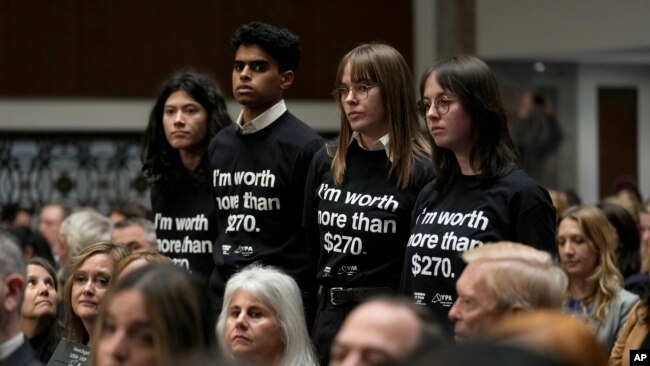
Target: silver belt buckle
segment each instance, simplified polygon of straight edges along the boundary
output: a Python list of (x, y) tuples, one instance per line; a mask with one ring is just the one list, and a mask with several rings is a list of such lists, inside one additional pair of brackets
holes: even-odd
[(337, 303), (334, 299), (333, 292), (335, 290), (341, 291), (344, 289), (341, 287), (335, 287), (329, 289), (330, 295), (330, 303), (335, 306), (341, 305), (339, 304), (341, 303)]

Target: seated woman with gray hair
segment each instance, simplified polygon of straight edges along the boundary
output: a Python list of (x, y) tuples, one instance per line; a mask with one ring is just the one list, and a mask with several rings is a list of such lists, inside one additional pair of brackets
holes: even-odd
[(267, 366), (288, 366), (299, 365), (304, 366), (317, 365), (316, 359), (305, 322), (301, 293), (294, 279), (274, 267), (253, 264), (246, 267), (231, 277), (226, 286), (223, 305), (217, 324), (217, 334), (221, 350), (227, 356), (248, 363)]

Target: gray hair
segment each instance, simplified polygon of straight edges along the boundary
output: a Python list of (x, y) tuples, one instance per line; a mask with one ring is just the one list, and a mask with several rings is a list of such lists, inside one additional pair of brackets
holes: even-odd
[(223, 306), (217, 324), (217, 333), (220, 347), (224, 354), (234, 358), (229, 349), (224, 336), (226, 324), (229, 312), (229, 306), (234, 293), (238, 290), (244, 291), (248, 294), (257, 298), (273, 308), (276, 313), (278, 324), (284, 338), (284, 350), (278, 366), (287, 366), (302, 365), (309, 366), (318, 364), (315, 355), (306, 326), (300, 289), (294, 279), (275, 267), (253, 264), (246, 267), (231, 277), (226, 285)]
[(137, 226), (141, 227), (144, 233), (144, 239), (151, 245), (155, 248), (157, 248), (157, 240), (155, 227), (154, 223), (147, 219), (143, 218), (129, 218), (120, 221), (114, 224), (114, 229), (120, 229), (129, 227), (133, 226)]
[(61, 222), (60, 232), (65, 238), (68, 248), (68, 259), (74, 258), (86, 247), (97, 242), (104, 241), (110, 241), (113, 229), (113, 225), (110, 219), (94, 211), (84, 210), (72, 214)]
[(504, 308), (530, 310), (542, 308), (548, 308), (557, 309), (561, 307), (568, 285), (568, 279), (565, 273), (554, 261), (550, 254), (527, 245), (509, 242), (498, 242), (496, 243), (489, 243), (481, 247), (474, 248), (464, 253), (462, 257), (467, 263), (478, 262), (486, 267), (485, 275), (482, 279), (488, 292), (495, 298), (499, 307)]
[(0, 277), (4, 278), (6, 276), (13, 273), (19, 274), (24, 278), (26, 278), (26, 263), (20, 248), (15, 239), (9, 233), (0, 232)]

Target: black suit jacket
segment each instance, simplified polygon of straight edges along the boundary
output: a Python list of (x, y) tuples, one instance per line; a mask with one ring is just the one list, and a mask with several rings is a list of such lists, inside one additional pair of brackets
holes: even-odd
[(22, 345), (5, 359), (0, 362), (0, 366), (43, 366), (43, 364), (38, 358), (34, 350), (28, 340), (25, 337)]

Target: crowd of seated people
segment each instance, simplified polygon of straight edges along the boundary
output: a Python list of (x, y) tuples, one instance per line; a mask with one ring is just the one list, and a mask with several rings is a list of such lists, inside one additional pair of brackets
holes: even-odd
[[(529, 364), (606, 365), (630, 365), (630, 350), (650, 348), (650, 293), (647, 289), (650, 237), (650, 205), (640, 206), (636, 217), (612, 199), (593, 205), (573, 205), (558, 213), (557, 252), (555, 257), (544, 251), (513, 242), (499, 242), (467, 250), (462, 257), (466, 264), (457, 284), (458, 297), (449, 310), (449, 318), (454, 324), (454, 332), (449, 335), (430, 312), (406, 298), (382, 295), (363, 301), (349, 314), (332, 343), (330, 365), (418, 365), (437, 358), (438, 364), (461, 365), (469, 354), (502, 359), (504, 364), (516, 364), (521, 357), (529, 357)], [(168, 258), (154, 250), (135, 252), (128, 242), (96, 241), (92, 243), (75, 244), (63, 278), (58, 277), (64, 264), (25, 248), (27, 227), (2, 230), (3, 245), (15, 244), (24, 266), (20, 307), (12, 311), (18, 315), (16, 328), (33, 349), (35, 358), (46, 364), (63, 338), (92, 347), (92, 365), (123, 363), (169, 365), (199, 359), (201, 364), (318, 365), (317, 357), (309, 336), (302, 297), (295, 280), (278, 268), (256, 264), (243, 268), (228, 280), (221, 313), (215, 315), (204, 282), (172, 264)], [(74, 234), (75, 218), (86, 216), (85, 225), (100, 213), (86, 209), (69, 215), (59, 240), (65, 247), (82, 235)], [(114, 225), (101, 217), (92, 229), (75, 229), (112, 237)], [(626, 279), (637, 276), (636, 295), (625, 290)], [(13, 259), (4, 251), (4, 261)], [(636, 246), (629, 238), (638, 239)]]
[[(226, 114), (223, 98), (209, 80), (192, 71), (181, 73), (169, 97), (160, 97), (150, 120), (152, 137), (174, 140), (174, 145), (151, 143), (150, 150), (163, 149), (165, 154), (152, 153), (149, 163), (155, 162), (159, 188), (164, 190), (158, 205), (170, 213), (186, 205), (164, 228), (155, 227), (160, 215), (135, 202), (118, 205), (106, 215), (91, 207), (71, 208), (59, 202), (44, 203), (38, 212), (12, 204), (3, 208), (0, 251), (0, 365), (67, 364), (63, 347), (89, 351), (85, 365), (184, 365), (332, 366), (427, 365), (631, 365), (630, 350), (650, 349), (650, 202), (643, 203), (639, 190), (628, 177), (616, 182), (613, 195), (599, 202), (583, 203), (573, 190), (546, 190), (521, 170), (494, 75), (483, 61), (466, 54), (442, 60), (422, 75), (419, 102), (413, 100), (410, 70), (397, 50), (383, 43), (362, 44), (341, 60), (334, 93), (341, 115), (341, 135), (336, 143), (321, 147), (315, 132), (306, 149), (297, 155), (284, 139), (264, 141), (263, 136), (288, 116), (281, 93), (293, 82), (293, 69), (281, 70), (273, 52), (244, 37), (238, 40), (232, 80), (243, 111), (235, 126), (207, 129), (208, 110), (191, 86), (204, 83), (210, 99), (218, 99), (220, 113)], [(215, 197), (231, 186), (228, 171), (212, 184), (204, 175), (213, 163), (205, 154), (212, 135), (237, 137), (239, 147), (282, 150), (268, 156), (292, 157), (288, 163), (270, 165), (301, 165), (291, 178), (291, 212), (293, 232), (284, 215), (266, 211), (265, 221), (276, 223), (277, 236), (262, 237), (253, 215), (218, 215), (203, 210), (217, 202), (234, 210), (239, 196)], [(264, 44), (288, 32), (255, 21), (245, 29), (262, 29)], [(265, 168), (261, 174), (241, 170), (234, 180), (267, 176), (275, 184), (275, 175)], [(425, 120), (431, 139), (427, 146), (418, 129), (418, 115)], [(277, 248), (270, 238), (289, 236), (291, 245)], [(164, 238), (180, 221), (202, 230), (182, 228)], [(210, 143), (211, 158), (218, 160), (219, 146)], [(339, 196), (359, 197), (355, 204), (342, 203)], [(168, 178), (179, 185), (168, 192), (164, 188)], [(187, 231), (199, 231), (200, 240), (192, 240)], [(175, 259), (180, 246), (192, 247)], [(166, 105), (168, 99), (182, 101), (183, 105)], [(185, 183), (194, 188), (178, 195)], [(185, 166), (180, 175), (170, 165)], [(242, 260), (225, 265), (224, 258)], [(246, 236), (233, 235), (241, 228)]]

